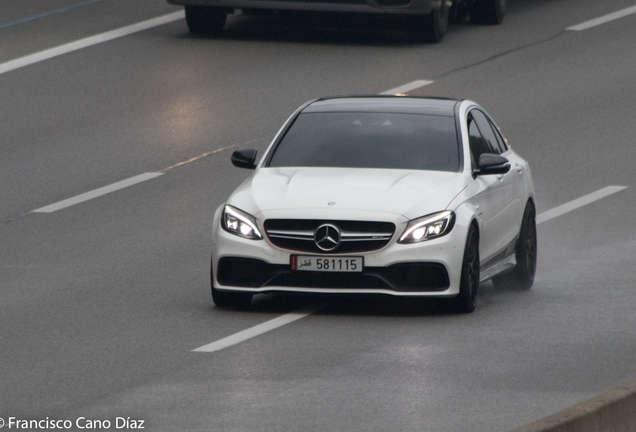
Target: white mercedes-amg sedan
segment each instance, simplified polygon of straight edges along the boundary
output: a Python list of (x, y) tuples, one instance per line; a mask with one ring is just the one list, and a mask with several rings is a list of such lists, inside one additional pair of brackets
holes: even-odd
[(219, 307), (247, 307), (256, 293), (283, 292), (377, 294), (397, 296), (446, 297), (458, 312), (471, 312), (475, 309), (479, 283), (492, 279), (494, 285), (509, 285), (528, 290), (534, 282), (537, 253), (534, 186), (528, 163), (512, 150), (489, 115), (477, 104), (468, 100), (390, 96), (323, 98), (303, 104), (286, 122), (258, 162), (256, 149), (238, 150), (232, 156), (233, 165), (255, 171), (216, 211), (213, 224), (213, 247), (211, 263), (211, 288), (213, 301)]

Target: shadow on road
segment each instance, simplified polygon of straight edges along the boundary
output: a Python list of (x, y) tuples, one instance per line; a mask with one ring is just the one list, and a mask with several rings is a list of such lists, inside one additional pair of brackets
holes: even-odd
[[(308, 294), (288, 293), (256, 294), (249, 309), (238, 311), (226, 308), (226, 312), (253, 313), (265, 313), (275, 315), (289, 313), (308, 306), (318, 304), (326, 304), (325, 308), (315, 314), (324, 315), (404, 317), (447, 316), (470, 316), (455, 312), (453, 307), (452, 300), (439, 298), (397, 297), (389, 295), (373, 294)], [(523, 296), (525, 292), (514, 288), (501, 288), (495, 289), (490, 282), (480, 284), (477, 312), (492, 307), (501, 307), (503, 303), (514, 300), (515, 296)]]
[[(396, 297), (388, 295), (357, 294), (299, 294), (275, 293), (277, 294), (256, 295), (251, 306), (246, 312), (281, 314), (287, 313), (312, 304), (325, 304), (326, 308), (316, 313), (324, 315), (394, 316), (399, 317), (411, 316), (415, 317), (420, 316), (454, 315), (452, 304), (448, 299), (407, 297)], [(491, 291), (483, 295), (491, 296), (493, 291), (490, 284), (482, 284), (482, 291)]]

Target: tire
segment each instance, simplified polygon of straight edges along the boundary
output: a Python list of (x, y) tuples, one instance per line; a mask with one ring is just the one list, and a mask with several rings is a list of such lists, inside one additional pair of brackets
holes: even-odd
[(506, 10), (507, 0), (474, 0), (470, 8), (470, 19), (472, 23), (481, 24), (502, 24)]
[(222, 33), (227, 17), (227, 9), (201, 6), (186, 5), (185, 8), (186, 22), (189, 30), (192, 34), (199, 35), (219, 35)]
[(525, 209), (516, 249), (516, 257), (517, 263), (513, 270), (509, 272), (493, 278), (493, 284), (496, 289), (502, 289), (511, 288), (525, 290), (529, 289), (533, 286), (536, 271), (537, 249), (536, 224), (535, 216), (536, 212), (532, 202), (528, 202)]
[(468, 2), (455, 0), (452, 5), (449, 12), (449, 24), (464, 24), (467, 20), (469, 15), (469, 11), (467, 3)]
[(476, 308), (480, 274), (479, 245), (479, 236), (475, 226), (471, 225), (468, 232), (463, 258), (460, 285), (460, 292), (453, 300), (454, 311), (462, 313), (472, 313)]
[(406, 16), (407, 34), (412, 42), (440, 43), (447, 31), (449, 20), (449, 7), (446, 0), (442, 0), (442, 5), (440, 9), (434, 10), (427, 15), (410, 15)]
[(214, 287), (214, 276), (212, 264), (210, 270), (211, 284), (211, 291), (212, 299), (215, 305), (222, 308), (247, 309), (250, 305), (252, 300), (253, 294), (251, 293), (238, 292), (220, 291)]

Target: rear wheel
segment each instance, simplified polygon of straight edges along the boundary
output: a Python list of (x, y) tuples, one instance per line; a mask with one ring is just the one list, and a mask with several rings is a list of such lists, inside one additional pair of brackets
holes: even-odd
[(512, 271), (493, 278), (493, 285), (497, 288), (513, 288), (525, 290), (529, 289), (533, 286), (536, 271), (537, 249), (536, 222), (534, 205), (530, 202), (528, 202), (525, 209), (519, 236), (517, 243), (516, 258), (517, 263), (515, 267)]
[(502, 24), (506, 10), (507, 0), (474, 0), (470, 9), (470, 16), (471, 22), (479, 24)]
[(249, 307), (252, 300), (253, 294), (249, 293), (240, 292), (220, 291), (214, 287), (214, 274), (212, 264), (210, 270), (211, 282), (211, 293), (214, 304), (219, 307), (226, 308), (245, 309)]
[(449, 12), (449, 24), (462, 24), (466, 22), (469, 14), (469, 11), (467, 2), (455, 0), (452, 5)]
[(447, 0), (443, 0), (440, 9), (431, 11), (428, 15), (410, 15), (406, 16), (407, 32), (411, 41), (416, 42), (438, 43), (442, 40), (447, 31), (449, 19), (449, 5)]
[(470, 313), (474, 311), (476, 307), (480, 275), (479, 238), (477, 230), (475, 226), (471, 225), (468, 232), (462, 265), (462, 269), (460, 283), (460, 291), (457, 297), (453, 298), (454, 308), (457, 312), (464, 313)]
[(217, 35), (221, 34), (227, 18), (227, 9), (201, 6), (186, 5), (185, 8), (186, 22), (190, 32), (197, 35)]

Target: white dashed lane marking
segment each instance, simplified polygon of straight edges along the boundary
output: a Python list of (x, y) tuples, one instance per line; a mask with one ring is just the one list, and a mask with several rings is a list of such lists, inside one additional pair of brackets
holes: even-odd
[(584, 206), (618, 192), (627, 188), (626, 186), (609, 186), (594, 192), (586, 195), (542, 213), (537, 216), (536, 223), (539, 224), (560, 216)]
[(327, 306), (323, 304), (316, 304), (303, 308), (297, 310), (278, 317), (214, 342), (200, 347), (193, 350), (195, 352), (215, 352), (240, 343), (298, 320), (324, 309)]
[[(162, 175), (167, 171), (193, 162), (206, 157), (231, 148), (237, 147), (238, 145), (231, 145), (201, 154), (188, 160), (181, 162), (166, 168), (160, 172), (145, 173), (85, 193), (31, 211), (31, 213), (50, 213), (102, 196), (134, 185), (157, 177)], [(249, 144), (257, 140), (252, 140), (239, 145)]]
[(151, 173), (146, 173), (139, 175), (87, 192), (68, 199), (33, 210), (32, 213), (50, 213), (78, 204), (107, 194), (119, 190), (126, 188), (131, 186), (157, 177), (163, 175), (163, 173), (155, 172)]
[(433, 81), (427, 80), (417, 80), (412, 82), (411, 82), (395, 88), (380, 93), (380, 95), (393, 95), (406, 94), (409, 92), (425, 86), (429, 85), (433, 83)]
[(30, 65), (91, 46), (159, 26), (185, 18), (184, 10), (152, 19), (103, 33), (49, 49), (0, 64), (0, 74), (15, 70)]
[(636, 13), (636, 6), (632, 6), (607, 15), (596, 18), (579, 24), (568, 28), (565, 30), (576, 31), (582, 31), (616, 20)]

